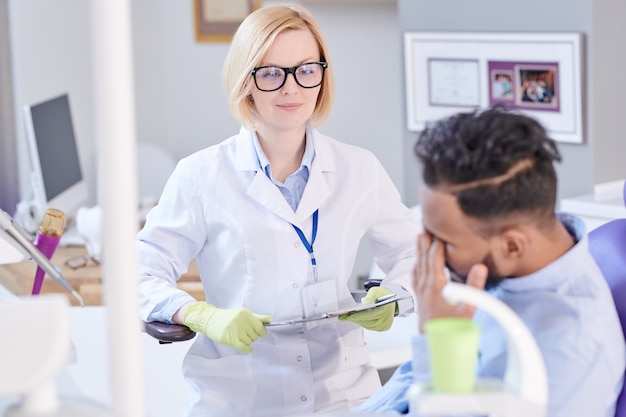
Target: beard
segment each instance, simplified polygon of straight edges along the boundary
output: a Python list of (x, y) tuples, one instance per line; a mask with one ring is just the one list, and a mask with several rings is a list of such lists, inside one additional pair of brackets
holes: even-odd
[[(481, 263), (485, 265), (488, 270), (488, 274), (485, 286), (485, 291), (496, 287), (507, 277), (502, 276), (498, 271), (496, 267), (494, 262), (493, 257), (490, 253), (483, 259)], [(450, 274), (450, 277), (452, 281), (461, 283), (466, 284), (468, 276), (458, 273), (446, 260), (446, 266)]]

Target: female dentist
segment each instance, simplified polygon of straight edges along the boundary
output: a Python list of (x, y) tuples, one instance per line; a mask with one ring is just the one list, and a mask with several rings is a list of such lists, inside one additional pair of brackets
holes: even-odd
[[(381, 387), (377, 371), (370, 363), (362, 328), (382, 331), (390, 328), (395, 312), (404, 315), (414, 311), (413, 298), (335, 319), (280, 326), (265, 326), (271, 322), (318, 316), (325, 312), (354, 304), (348, 284), (361, 238), (367, 238), (375, 261), (387, 273), (381, 287), (371, 288), (363, 302), (371, 302), (385, 294), (411, 295), (411, 270), (416, 260), (414, 243), (420, 228), (380, 163), (371, 152), (330, 139), (314, 129), (327, 119), (333, 99), (333, 67), (320, 28), (308, 11), (298, 6), (277, 5), (258, 9), (243, 21), (233, 39), (223, 70), (223, 79), (233, 116), (243, 125), (239, 134), (181, 160), (166, 185), (158, 205), (148, 213), (146, 224), (138, 236), (141, 315), (143, 320), (185, 324), (198, 334), (184, 360), (183, 372), (192, 389), (186, 408), (186, 416), (288, 416), (354, 408)], [(176, 287), (176, 281), (195, 257), (207, 301), (198, 301)], [(353, 70), (368, 71), (367, 65), (355, 64)]]

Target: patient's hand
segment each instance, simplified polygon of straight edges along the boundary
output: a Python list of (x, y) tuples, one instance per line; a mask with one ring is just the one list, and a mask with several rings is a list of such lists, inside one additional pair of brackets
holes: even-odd
[[(445, 258), (444, 245), (439, 240), (435, 239), (428, 233), (418, 235), (417, 250), (418, 255), (414, 273), (413, 285), (417, 298), (420, 327), (420, 332), (424, 323), (431, 319), (445, 317), (457, 317), (472, 318), (476, 310), (475, 306), (462, 303), (452, 305), (446, 301), (442, 295), (442, 291), (448, 281), (444, 271), (445, 267)], [(487, 267), (482, 264), (476, 264), (470, 269), (466, 284), (479, 289), (484, 289), (488, 273)]]

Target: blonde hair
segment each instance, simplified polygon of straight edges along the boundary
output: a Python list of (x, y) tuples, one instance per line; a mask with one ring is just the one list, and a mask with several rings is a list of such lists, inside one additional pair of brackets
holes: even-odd
[(260, 8), (249, 15), (241, 24), (235, 34), (224, 64), (222, 75), (223, 82), (232, 115), (245, 127), (254, 130), (255, 122), (261, 118), (255, 108), (251, 95), (252, 89), (256, 88), (251, 75), (252, 70), (260, 65), (267, 55), (270, 48), (278, 35), (289, 30), (309, 30), (315, 38), (319, 48), (320, 60), (328, 63), (318, 97), (314, 111), (308, 122), (313, 126), (318, 126), (324, 123), (330, 115), (334, 94), (334, 75), (326, 43), (320, 28), (311, 13), (303, 7), (295, 5), (277, 5)]

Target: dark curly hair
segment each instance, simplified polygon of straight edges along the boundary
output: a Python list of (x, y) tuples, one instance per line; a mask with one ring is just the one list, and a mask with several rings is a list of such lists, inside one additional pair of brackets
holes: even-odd
[(553, 162), (562, 160), (554, 140), (549, 138), (544, 127), (534, 119), (505, 107), (497, 106), (486, 110), (458, 114), (439, 121), (421, 133), (415, 146), (415, 153), (422, 166), (423, 182), (431, 188), (450, 192), (455, 195), (461, 209), (466, 215), (480, 220), (494, 222), (494, 227), (501, 220), (531, 215), (539, 220), (554, 215), (557, 187), (557, 178)]

